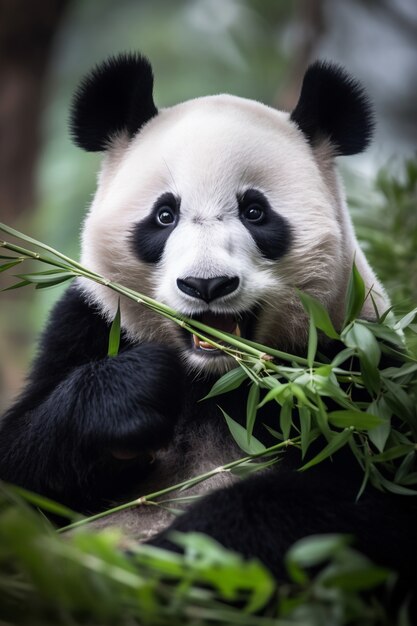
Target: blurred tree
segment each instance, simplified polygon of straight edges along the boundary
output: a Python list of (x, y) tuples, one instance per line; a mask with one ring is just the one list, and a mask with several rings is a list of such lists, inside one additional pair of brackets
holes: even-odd
[(317, 54), (317, 49), (320, 39), (324, 36), (326, 27), (324, 12), (325, 0), (299, 0), (296, 4), (296, 11), (295, 18), (293, 22), (294, 36), (294, 52), (292, 59), (288, 65), (287, 78), (283, 85), (280, 85), (275, 100), (278, 107), (284, 110), (292, 110), (297, 101), (304, 73), (311, 60), (314, 60)]
[(35, 205), (36, 187), (35, 168), (40, 146), (40, 120), (46, 75), (54, 37), (59, 25), (65, 8), (70, 0), (43, 0), (39, 2), (28, 2), (24, 0), (0, 0), (0, 197), (0, 211), (1, 219), (10, 223), (25, 210)]

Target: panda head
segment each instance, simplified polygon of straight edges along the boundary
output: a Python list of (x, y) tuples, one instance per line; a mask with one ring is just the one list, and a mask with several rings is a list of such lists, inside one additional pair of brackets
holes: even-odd
[[(308, 324), (297, 294), (297, 288), (312, 294), (326, 306), (337, 328), (343, 319), (346, 291), (353, 258), (382, 311), (387, 306), (386, 296), (358, 246), (334, 165), (334, 156), (360, 153), (370, 141), (373, 123), (370, 107), (361, 87), (338, 66), (317, 62), (306, 71), (298, 104), (291, 114), (239, 97), (220, 95), (198, 98), (158, 111), (152, 99), (153, 77), (149, 61), (138, 55), (121, 55), (95, 68), (84, 80), (75, 95), (70, 127), (76, 144), (89, 151), (105, 152), (96, 193), (82, 232), (82, 261), (86, 266), (112, 280), (153, 297), (184, 314), (212, 326), (282, 349), (302, 351), (306, 344)], [(235, 362), (168, 321), (125, 298), (121, 303), (123, 329), (133, 341), (153, 340), (176, 348), (190, 367), (211, 373), (225, 371)], [(84, 281), (82, 285), (89, 298), (109, 320), (113, 318), (119, 296), (104, 286)], [(373, 317), (372, 304), (366, 301), (362, 316)]]

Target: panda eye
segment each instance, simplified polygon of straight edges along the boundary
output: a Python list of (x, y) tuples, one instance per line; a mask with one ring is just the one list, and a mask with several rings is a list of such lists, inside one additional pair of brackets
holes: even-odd
[(269, 208), (269, 204), (267, 199), (262, 192), (256, 189), (247, 189), (243, 194), (237, 197), (238, 200), (240, 219), (248, 225), (259, 225), (265, 222), (268, 216)]
[(261, 223), (265, 217), (265, 213), (264, 208), (257, 204), (252, 204), (243, 210), (242, 215), (248, 221), (252, 223)]
[(159, 208), (156, 216), (158, 224), (164, 226), (168, 226), (174, 223), (176, 218), (175, 213), (171, 207), (167, 206), (163, 206)]

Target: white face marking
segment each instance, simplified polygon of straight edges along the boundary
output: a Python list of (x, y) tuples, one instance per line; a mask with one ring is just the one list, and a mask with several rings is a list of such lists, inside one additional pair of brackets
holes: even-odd
[[(306, 290), (324, 303), (337, 325), (342, 314), (348, 275), (357, 246), (344, 200), (329, 158), (323, 164), (286, 114), (254, 102), (230, 96), (214, 96), (190, 101), (160, 112), (128, 145), (121, 138), (105, 158), (96, 195), (85, 223), (82, 259), (84, 264), (108, 278), (156, 298), (189, 317), (209, 311), (220, 314), (247, 312), (257, 306), (258, 316), (253, 339), (289, 350), (304, 344), (307, 331), (306, 321), (294, 287)], [(251, 188), (262, 191), (272, 210), (287, 220), (293, 233), (293, 241), (285, 255), (274, 261), (264, 257), (239, 217), (237, 196)], [(122, 324), (132, 338), (166, 341), (178, 346), (190, 366), (221, 371), (234, 364), (228, 358), (209, 356), (186, 345), (178, 327), (123, 298), (122, 304)], [(156, 264), (144, 263), (132, 252), (130, 235), (135, 225), (149, 214), (157, 199), (167, 191), (181, 199), (179, 222), (168, 238), (160, 261)], [(176, 280), (191, 277), (206, 278), (225, 276), (240, 278), (238, 290), (208, 304), (181, 291)], [(114, 315), (118, 296), (104, 287), (85, 282), (86, 290), (109, 318)], [(360, 255), (365, 281), (383, 291), (364, 258)]]

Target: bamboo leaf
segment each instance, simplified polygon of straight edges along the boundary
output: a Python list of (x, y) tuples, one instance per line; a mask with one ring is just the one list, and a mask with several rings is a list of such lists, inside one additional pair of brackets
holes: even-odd
[(292, 423), (292, 410), (293, 404), (291, 398), (290, 400), (285, 401), (282, 406), (280, 412), (280, 425), (281, 431), (285, 440), (289, 439)]
[(52, 270), (50, 271), (18, 275), (18, 277), (31, 283), (38, 284), (58, 284), (67, 280), (74, 278), (74, 274), (72, 272), (68, 272), (64, 270)]
[(405, 315), (395, 324), (394, 328), (398, 330), (403, 330), (409, 326), (414, 320), (417, 314), (417, 307)]
[(350, 410), (335, 411), (328, 413), (328, 419), (335, 427), (342, 428), (353, 427), (359, 430), (365, 430), (374, 428), (385, 422), (381, 418), (371, 414), (360, 411), (349, 409)]
[(330, 569), (321, 577), (321, 581), (325, 587), (330, 587), (352, 592), (353, 591), (359, 591), (363, 592), (364, 590), (371, 589), (381, 584), (389, 578), (391, 571), (381, 567), (375, 566), (370, 563), (358, 564), (354, 564), (350, 565), (349, 569), (336, 571)]
[(38, 494), (25, 489), (16, 485), (8, 485), (8, 489), (13, 493), (13, 492), (29, 503), (34, 505), (45, 511), (73, 520), (78, 518), (81, 516), (67, 507)]
[(257, 411), (257, 406), (259, 402), (260, 391), (259, 387), (256, 383), (252, 383), (248, 395), (246, 410), (246, 419), (247, 441), (249, 446), (252, 435), (253, 429), (255, 422)]
[(346, 428), (346, 429), (336, 434), (333, 438), (325, 447), (322, 451), (317, 454), (314, 458), (300, 468), (300, 471), (304, 471), (323, 461), (331, 456), (341, 448), (348, 443), (351, 438), (353, 434), (353, 428)]
[(348, 285), (346, 301), (344, 327), (355, 319), (360, 315), (365, 299), (365, 284), (354, 261)]
[(297, 290), (300, 299), (306, 312), (309, 314), (310, 319), (312, 319), (315, 326), (324, 332), (329, 338), (338, 339), (339, 335), (335, 329), (331, 320), (328, 312), (321, 302), (304, 292)]
[(394, 446), (388, 449), (381, 453), (372, 456), (371, 459), (374, 463), (384, 462), (396, 459), (407, 455), (411, 452), (416, 452), (416, 444), (410, 444), (408, 445), (402, 445)]
[(253, 435), (250, 439), (249, 444), (247, 438), (247, 433), (246, 429), (237, 422), (230, 417), (221, 407), (219, 407), (222, 412), (227, 424), (233, 438), (237, 444), (242, 450), (248, 454), (257, 454), (265, 450), (265, 446), (257, 439)]
[(374, 335), (368, 327), (359, 322), (354, 322), (348, 330), (342, 334), (343, 340), (348, 347), (355, 349), (359, 352), (360, 357), (366, 358), (370, 365), (376, 368), (378, 367), (381, 355), (381, 351), (378, 343)]
[(312, 317), (310, 317), (309, 324), (308, 348), (307, 358), (308, 366), (313, 369), (313, 366), (317, 350), (318, 341), (317, 332), (314, 321)]
[(12, 268), (21, 263), (25, 259), (19, 259), (0, 265), (0, 273)]
[(347, 545), (351, 541), (349, 537), (335, 534), (324, 534), (322, 535), (315, 535), (301, 539), (292, 545), (286, 554), (285, 561), (287, 570), (292, 580), (297, 583), (304, 584), (308, 581), (309, 577), (305, 571), (305, 568), (313, 567), (333, 558), (336, 553)]
[(279, 461), (279, 457), (273, 457), (267, 461), (263, 462), (258, 462), (250, 461), (241, 464), (235, 467), (230, 470), (232, 474), (240, 477), (241, 478), (245, 478), (250, 475), (258, 471), (266, 469), (273, 466)]
[(30, 281), (23, 280), (16, 283), (11, 286), (4, 288), (3, 287), (0, 291), (3, 292), (12, 290), (26, 286), (32, 283), (28, 282)]
[(383, 396), (381, 396), (372, 402), (366, 409), (370, 414), (380, 417), (382, 422), (379, 426), (370, 430), (368, 434), (369, 439), (381, 453), (384, 449), (391, 430), (391, 419), (392, 413)]
[(205, 397), (200, 400), (205, 400), (222, 394), (238, 388), (241, 384), (247, 377), (247, 373), (240, 366), (230, 371), (225, 374), (215, 382), (210, 391)]
[(108, 351), (107, 353), (109, 357), (113, 357), (118, 355), (120, 344), (121, 331), (121, 327), (120, 323), (121, 321), (120, 308), (120, 297), (118, 300), (118, 304), (116, 313), (110, 329), (108, 347)]
[(302, 458), (304, 458), (307, 451), (310, 443), (311, 421), (311, 412), (307, 407), (303, 406), (298, 409), (300, 423), (301, 439), (301, 450)]

